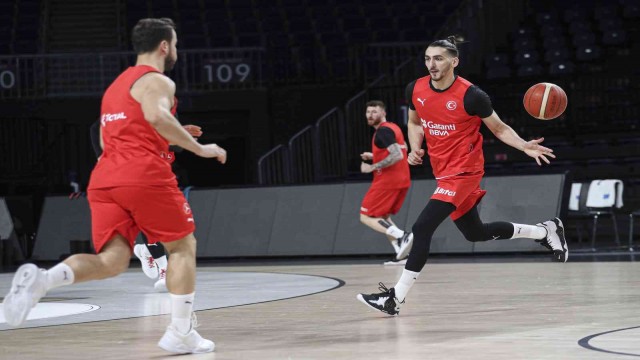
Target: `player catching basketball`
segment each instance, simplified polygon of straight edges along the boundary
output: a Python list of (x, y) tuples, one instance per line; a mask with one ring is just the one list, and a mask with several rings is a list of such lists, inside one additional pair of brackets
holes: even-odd
[(196, 264), (195, 259), (196, 246), (194, 218), (188, 203), (179, 189), (168, 158), (169, 142), (205, 158), (215, 158), (222, 163), (226, 163), (226, 151), (215, 144), (200, 145), (180, 124), (174, 116), (177, 105), (174, 82), (162, 73), (172, 69), (177, 60), (177, 37), (172, 19), (141, 19), (132, 30), (132, 43), (137, 55), (136, 65), (128, 68), (107, 88), (102, 100), (100, 134), (105, 149), (92, 173), (88, 191), (92, 222), (92, 237), (97, 254), (76, 254), (48, 270), (40, 269), (33, 264), (22, 265), (15, 274), (10, 291), (4, 299), (4, 316), (10, 325), (17, 326), (23, 323), (30, 311), (49, 290), (66, 285), (116, 276), (128, 268), (134, 242), (140, 230), (144, 231), (152, 242), (161, 241), (169, 255), (166, 283), (171, 299), (171, 323), (157, 345), (172, 353), (203, 353), (214, 351), (214, 343), (201, 337), (195, 329), (197, 325), (193, 308), (195, 289)]
[(553, 251), (554, 260), (565, 262), (569, 256), (562, 222), (557, 218), (534, 225), (528, 225), (505, 222), (482, 223), (476, 207), (486, 192), (479, 187), (484, 173), (484, 162), (480, 129), (482, 121), (498, 139), (530, 156), (540, 165), (542, 161), (549, 163), (548, 157), (555, 158), (552, 150), (540, 145), (542, 138), (527, 142), (501, 120), (493, 109), (488, 94), (453, 72), (459, 62), (458, 51), (454, 38), (439, 40), (430, 44), (425, 52), (425, 63), (430, 75), (415, 80), (407, 86), (407, 97), (410, 101), (408, 134), (411, 151), (407, 158), (410, 165), (421, 165), (424, 157), (423, 139), (426, 139), (429, 157), (437, 183), (435, 191), (413, 226), (414, 242), (404, 270), (397, 284), (389, 290), (380, 282), (381, 293), (371, 294), (360, 294), (356, 297), (366, 305), (391, 315), (397, 315), (408, 293), (427, 261), (432, 236), (440, 224), (449, 216), (467, 240), (474, 242), (492, 240), (523, 238), (534, 239)]

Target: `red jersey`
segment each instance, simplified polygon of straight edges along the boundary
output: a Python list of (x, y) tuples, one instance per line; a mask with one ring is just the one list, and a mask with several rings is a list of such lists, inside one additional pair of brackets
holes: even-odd
[[(130, 67), (114, 80), (103, 96), (101, 110), (101, 125), (104, 148), (101, 156), (92, 172), (88, 189), (93, 189), (124, 186), (155, 186), (170, 185), (177, 186), (177, 180), (171, 169), (173, 154), (169, 150), (168, 141), (161, 136), (144, 117), (141, 106), (130, 94), (130, 89), (139, 78), (150, 72), (159, 72), (151, 66), (140, 65)], [(177, 104), (176, 99), (171, 112), (175, 115)]]
[(462, 173), (484, 171), (484, 160), (482, 146), (483, 138), (480, 132), (481, 118), (467, 113), (464, 107), (464, 97), (467, 90), (473, 84), (458, 75), (450, 87), (442, 91), (433, 90), (430, 85), (430, 75), (416, 80), (412, 96), (412, 101), (421, 120), (427, 144), (428, 152), (434, 175), (438, 179), (447, 177)]
[[(372, 188), (381, 189), (391, 189), (406, 188), (410, 187), (410, 176), (407, 158), (407, 149), (401, 129), (396, 124), (389, 122), (383, 122), (378, 128), (385, 127), (391, 129), (395, 136), (396, 143), (401, 146), (403, 159), (390, 166), (374, 171), (373, 176)], [(373, 164), (380, 162), (389, 155), (389, 151), (385, 148), (380, 148), (375, 145), (375, 134), (372, 141)]]

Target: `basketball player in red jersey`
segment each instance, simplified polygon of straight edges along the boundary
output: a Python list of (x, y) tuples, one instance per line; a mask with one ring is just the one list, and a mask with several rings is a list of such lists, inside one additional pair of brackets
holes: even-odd
[(501, 120), (493, 109), (488, 94), (453, 72), (458, 63), (458, 50), (452, 37), (448, 40), (439, 40), (429, 45), (425, 53), (425, 62), (430, 75), (410, 83), (407, 88), (407, 99), (411, 99), (410, 103), (408, 132), (411, 151), (407, 158), (410, 165), (420, 165), (425, 152), (422, 148), (423, 138), (426, 138), (430, 160), (437, 183), (437, 188), (413, 226), (414, 244), (402, 274), (396, 286), (388, 289), (380, 283), (381, 294), (360, 294), (356, 297), (368, 306), (391, 315), (397, 315), (407, 294), (427, 261), (431, 238), (438, 227), (449, 215), (467, 240), (474, 242), (501, 239), (526, 238), (534, 239), (553, 251), (555, 261), (565, 262), (569, 256), (562, 222), (557, 218), (534, 225), (528, 225), (505, 222), (482, 223), (478, 214), (477, 205), (486, 192), (479, 187), (484, 173), (484, 161), (482, 147), (482, 136), (479, 131), (482, 122), (504, 143), (524, 152), (540, 165), (542, 161), (549, 163), (548, 157), (555, 158), (552, 150), (540, 145), (542, 138), (527, 142)]
[[(167, 258), (164, 247), (161, 242), (149, 243), (146, 237), (142, 233), (143, 244), (134, 244), (133, 252), (141, 262), (141, 267), (145, 275), (152, 279), (157, 279), (154, 284), (154, 289), (159, 292), (167, 292), (166, 282)], [(99, 118), (90, 128), (90, 135), (92, 146), (98, 160), (103, 153), (103, 145), (100, 135), (101, 122)], [(200, 127), (195, 125), (184, 125), (185, 130), (196, 139), (204, 134)], [(170, 146), (167, 158), (172, 165), (175, 158), (174, 152), (180, 152), (184, 149), (176, 146)], [(188, 202), (188, 197), (185, 195)]]
[(373, 100), (366, 103), (366, 116), (368, 124), (376, 129), (372, 142), (372, 152), (365, 152), (360, 155), (363, 161), (372, 161), (372, 164), (361, 162), (361, 173), (373, 173), (373, 181), (370, 188), (362, 201), (360, 219), (362, 223), (376, 231), (387, 235), (396, 253), (396, 260), (401, 260), (406, 258), (410, 250), (414, 235), (398, 228), (389, 217), (400, 210), (410, 186), (410, 178), (407, 160), (407, 149), (401, 129), (397, 125), (386, 120), (385, 104), (378, 100)]
[(25, 320), (30, 310), (48, 290), (64, 285), (113, 277), (128, 269), (135, 237), (141, 229), (152, 242), (161, 241), (170, 255), (166, 280), (171, 299), (171, 323), (158, 344), (161, 348), (174, 353), (200, 353), (214, 351), (214, 343), (201, 337), (195, 330), (196, 321), (193, 313), (196, 240), (193, 235), (195, 227), (191, 209), (179, 189), (167, 157), (170, 142), (204, 158), (215, 158), (223, 164), (226, 160), (226, 151), (215, 144), (201, 145), (182, 127), (174, 116), (176, 110), (175, 83), (162, 73), (171, 70), (177, 59), (177, 37), (172, 19), (141, 19), (132, 31), (132, 44), (138, 55), (136, 65), (125, 70), (109, 87), (103, 96), (101, 114), (101, 137), (104, 147), (103, 153), (92, 173), (88, 191), (88, 198), (92, 215), (92, 236), (97, 255), (83, 254), (73, 255), (49, 270), (39, 269), (33, 264), (25, 264), (19, 268), (13, 280), (11, 290), (4, 300), (5, 317), (10, 325), (17, 326)]

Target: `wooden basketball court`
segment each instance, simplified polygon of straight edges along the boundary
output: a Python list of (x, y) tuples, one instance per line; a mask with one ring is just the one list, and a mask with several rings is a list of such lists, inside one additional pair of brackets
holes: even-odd
[[(371, 310), (355, 299), (358, 292), (378, 292), (378, 281), (392, 287), (402, 271), (403, 266), (383, 266), (381, 261), (359, 260), (279, 262), (257, 266), (200, 266), (196, 305), (207, 308), (207, 301), (213, 299), (224, 307), (197, 311), (200, 333), (216, 342), (215, 353), (189, 356), (195, 359), (489, 359), (624, 359), (640, 356), (640, 269), (636, 261), (614, 262), (601, 261), (552, 263), (543, 255), (521, 259), (505, 257), (492, 259), (482, 258), (432, 259), (409, 295), (399, 317), (389, 317)], [(152, 283), (138, 269), (132, 268), (120, 278), (57, 289), (46, 296), (45, 301), (99, 303), (98, 310), (68, 316), (79, 323), (48, 326), (65, 317), (35, 320), (39, 327), (20, 329), (0, 328), (0, 359), (159, 359), (169, 355), (155, 345), (169, 321), (169, 315), (134, 316), (122, 319), (85, 321), (102, 313), (123, 314), (130, 308), (154, 308), (165, 314), (162, 304), (167, 295), (153, 293)], [(4, 294), (9, 286), (11, 274), (0, 274), (0, 287)], [(262, 274), (288, 275), (280, 278), (260, 279)], [(109, 303), (114, 294), (127, 300)], [(286, 297), (280, 300), (265, 298), (253, 291), (275, 298)]]

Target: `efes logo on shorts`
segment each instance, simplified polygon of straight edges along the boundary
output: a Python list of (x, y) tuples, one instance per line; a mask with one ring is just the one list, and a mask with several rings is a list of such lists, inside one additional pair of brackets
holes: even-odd
[(434, 195), (441, 194), (452, 197), (455, 196), (456, 192), (439, 187), (437, 187), (434, 193)]
[(183, 205), (183, 209), (186, 214), (190, 214), (191, 212), (190, 206), (189, 205), (186, 201)]

